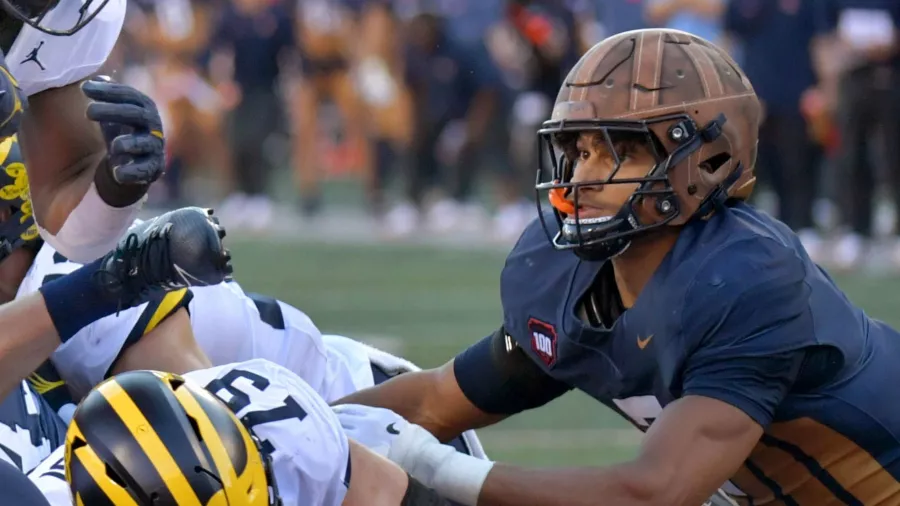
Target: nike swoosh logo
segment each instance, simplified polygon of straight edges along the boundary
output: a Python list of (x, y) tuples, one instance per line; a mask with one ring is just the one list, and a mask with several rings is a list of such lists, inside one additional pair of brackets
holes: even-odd
[(650, 341), (650, 340), (655, 336), (651, 334), (651, 335), (644, 339), (641, 339), (638, 335), (637, 339), (637, 343), (638, 347), (642, 350), (648, 345)]
[(398, 435), (401, 433), (395, 428), (395, 423), (390, 423), (386, 428), (387, 432), (393, 435)]

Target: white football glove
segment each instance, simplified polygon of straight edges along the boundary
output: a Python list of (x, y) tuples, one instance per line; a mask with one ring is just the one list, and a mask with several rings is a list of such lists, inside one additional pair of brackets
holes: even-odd
[(370, 450), (382, 456), (387, 458), (390, 449), (399, 434), (410, 425), (405, 419), (388, 409), (352, 404), (345, 404), (332, 407), (347, 437), (361, 444)]
[(358, 405), (341, 405), (333, 408), (347, 436), (394, 462), (413, 477), (427, 487), (432, 488), (448, 499), (466, 505), (475, 506), (483, 484), (492, 466), (492, 462), (460, 453), (450, 446), (442, 444), (430, 433), (420, 426), (410, 423), (395, 413), (389, 410)]

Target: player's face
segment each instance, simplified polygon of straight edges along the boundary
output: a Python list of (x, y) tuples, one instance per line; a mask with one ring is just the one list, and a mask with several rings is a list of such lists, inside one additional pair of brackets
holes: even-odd
[(616, 181), (645, 177), (656, 164), (656, 159), (646, 144), (635, 137), (613, 138), (613, 146), (609, 146), (604, 137), (596, 132), (582, 132), (566, 150), (566, 155), (574, 164), (571, 182), (576, 183), (583, 182), (608, 181), (613, 184), (587, 185), (578, 188), (579, 219), (606, 217), (615, 215), (638, 188), (639, 183), (616, 183)]

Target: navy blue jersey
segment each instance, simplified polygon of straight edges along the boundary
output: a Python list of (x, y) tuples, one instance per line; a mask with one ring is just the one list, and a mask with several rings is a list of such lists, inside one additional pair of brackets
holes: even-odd
[[(618, 308), (602, 298), (604, 281), (616, 292), (610, 264), (582, 261), (572, 253), (553, 249), (538, 222), (528, 227), (508, 258), (500, 280), (504, 317), (502, 331), (463, 352), (454, 363), (460, 386), (473, 403), (486, 411), (511, 413), (539, 405), (577, 387), (645, 430), (668, 403), (686, 395), (700, 395), (724, 401), (744, 411), (765, 429), (765, 435), (726, 488), (749, 504), (880, 504), (900, 495), (900, 411), (889, 386), (900, 382), (900, 334), (856, 308), (805, 252), (794, 234), (783, 224), (747, 205), (740, 204), (686, 225), (676, 243), (630, 309)], [(518, 392), (519, 403), (510, 403), (509, 373), (496, 357), (504, 351), (521, 357), (544, 378), (537, 382), (534, 371), (526, 375), (532, 385)], [(508, 396), (502, 401), (493, 388)]]

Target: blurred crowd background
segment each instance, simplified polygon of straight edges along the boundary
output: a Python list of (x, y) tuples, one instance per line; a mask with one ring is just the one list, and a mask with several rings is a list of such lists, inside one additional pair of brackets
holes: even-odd
[[(205, 199), (215, 205), (230, 229), (265, 233), (286, 219), (311, 222), (354, 210), (380, 238), (400, 238), (423, 233), (471, 237), (500, 242), (514, 240), (535, 214), (536, 128), (547, 117), (559, 86), (568, 69), (586, 49), (608, 35), (641, 27), (662, 26), (689, 31), (726, 47), (751, 78), (766, 110), (761, 132), (756, 202), (794, 228), (816, 260), (838, 269), (900, 267), (900, 237), (895, 217), (900, 187), (900, 0), (132, 0), (123, 36), (108, 69), (116, 78), (147, 91), (162, 107), (168, 141), (169, 171), (151, 195), (158, 207)], [(331, 224), (333, 235), (346, 230)]]

